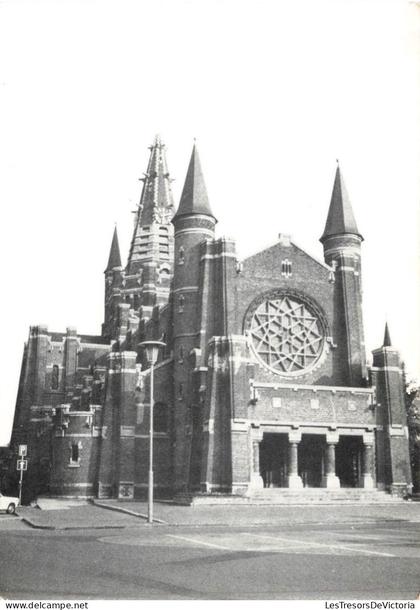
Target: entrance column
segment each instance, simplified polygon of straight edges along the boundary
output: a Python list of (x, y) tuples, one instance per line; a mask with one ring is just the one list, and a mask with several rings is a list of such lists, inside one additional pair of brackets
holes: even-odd
[(362, 473), (362, 484), (363, 488), (368, 489), (374, 489), (373, 467), (374, 469), (374, 440), (373, 433), (365, 433), (363, 436)]
[(335, 451), (339, 438), (338, 432), (333, 432), (328, 432), (326, 436), (327, 448), (325, 455), (325, 473), (323, 477), (323, 487), (330, 489), (340, 489), (340, 481), (336, 474), (336, 466)]
[(264, 482), (262, 477), (260, 473), (260, 443), (262, 439), (262, 433), (257, 436), (252, 436), (251, 439), (251, 480), (249, 486), (250, 490), (260, 489), (264, 489)]
[(292, 489), (302, 489), (303, 487), (302, 479), (298, 474), (298, 445), (301, 440), (301, 432), (297, 431), (290, 431), (288, 437), (289, 435), (289, 445), (288, 468), (288, 487)]

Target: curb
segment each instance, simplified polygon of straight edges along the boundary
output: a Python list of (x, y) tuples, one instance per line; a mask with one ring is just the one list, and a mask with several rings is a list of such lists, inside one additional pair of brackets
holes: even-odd
[[(96, 499), (92, 499), (91, 501), (94, 506), (97, 506), (105, 509), (123, 513), (139, 518), (147, 520), (148, 516), (145, 514), (141, 513), (117, 506), (113, 505), (108, 505), (97, 501)], [(168, 522), (157, 518), (153, 518), (153, 522), (166, 525), (171, 525)]]
[[(213, 527), (246, 527), (250, 528), (269, 527), (282, 527), (296, 526), (349, 525), (350, 523), (356, 526), (367, 525), (378, 522), (385, 523), (400, 521), (420, 523), (420, 521), (407, 519), (371, 519), (359, 521), (350, 520), (332, 521), (327, 523), (324, 521), (315, 520), (307, 521), (293, 521), (285, 522), (271, 521), (259, 523), (245, 523), (229, 522), (209, 523), (167, 522), (155, 519), (156, 523), (172, 527), (188, 527), (192, 528)], [(104, 525), (96, 526), (92, 525), (66, 526), (58, 527), (51, 525), (38, 524), (26, 517), (17, 516), (20, 520), (33, 529), (61, 531), (67, 530), (102, 529), (125, 529), (131, 526), (123, 525)], [(101, 504), (97, 505), (104, 508), (129, 514), (141, 518), (147, 518), (145, 515), (117, 507), (109, 507)]]
[(237, 521), (192, 523), (190, 522), (167, 522), (164, 524), (170, 527), (206, 528), (210, 527), (215, 528), (221, 527), (240, 528), (258, 528), (262, 527), (277, 528), (287, 528), (291, 526), (306, 526), (310, 527), (315, 526), (347, 526), (351, 525), (357, 527), (362, 525), (366, 525), (396, 523), (420, 523), (420, 520), (415, 520), (407, 518), (381, 518), (373, 517), (369, 519), (368, 517), (356, 522), (352, 516), (347, 519), (327, 521), (321, 520), (315, 520), (301, 521), (297, 520), (281, 521), (247, 522), (243, 523)]
[[(172, 527), (204, 528), (213, 527), (244, 527), (248, 528), (271, 527), (278, 527), (282, 528), (291, 526), (314, 526), (337, 525), (347, 525), (352, 524), (356, 526), (365, 525), (370, 525), (379, 522), (375, 519), (356, 522), (351, 520), (325, 523), (324, 521), (303, 521), (284, 522), (280, 523), (275, 521), (259, 523), (239, 523), (235, 522), (213, 523), (196, 523), (180, 522), (172, 523), (154, 519), (154, 521), (160, 524)], [(125, 525), (107, 525), (97, 526), (87, 525), (58, 527), (50, 525), (37, 524), (25, 517), (20, 517), (20, 520), (29, 526), (34, 529), (59, 531), (93, 529), (97, 530), (101, 529), (126, 529), (130, 527)], [(145, 517), (131, 510), (128, 514), (142, 518)], [(379, 521), (387, 523), (396, 521), (393, 519), (387, 519)], [(403, 521), (420, 523), (420, 521), (398, 519), (397, 521)], [(109, 510), (120, 510), (114, 507)], [(126, 512), (124, 509), (120, 512)]]
[(59, 531), (68, 530), (96, 529), (124, 529), (128, 526), (122, 525), (110, 525), (94, 526), (90, 525), (70, 526), (57, 527), (52, 525), (37, 524), (32, 521), (26, 517), (20, 517), (20, 520), (29, 526), (34, 529), (49, 530)]
[(31, 527), (31, 528), (38, 529), (53, 530), (57, 529), (53, 526), (49, 525), (42, 525), (36, 524), (29, 519), (25, 517), (20, 517), (20, 520)]

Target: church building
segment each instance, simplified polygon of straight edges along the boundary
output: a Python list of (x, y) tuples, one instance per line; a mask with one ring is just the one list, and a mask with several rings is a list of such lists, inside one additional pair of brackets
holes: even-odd
[(362, 315), (361, 237), (339, 167), (336, 174), (322, 236), (323, 261), (315, 259), (282, 233), (275, 244), (241, 261), (237, 258), (234, 240), (215, 237), (216, 221), (208, 197), (196, 145), (193, 149), (179, 205), (174, 207), (164, 145), (158, 136), (152, 144), (126, 265), (122, 264), (116, 228), (104, 276), (104, 314), (101, 335), (83, 335), (72, 327), (58, 333), (43, 325), (31, 326), (24, 352), (10, 449), (23, 443), (28, 445), (27, 501), (40, 495), (132, 499), (147, 496), (149, 460), (150, 369), (140, 344), (151, 339), (163, 342), (154, 370), (154, 495), (167, 498), (258, 498), (290, 491), (305, 494), (307, 489), (385, 493), (403, 496), (410, 492), (412, 479), (402, 363), (386, 327), (383, 345), (373, 352), (373, 366), (367, 366)]

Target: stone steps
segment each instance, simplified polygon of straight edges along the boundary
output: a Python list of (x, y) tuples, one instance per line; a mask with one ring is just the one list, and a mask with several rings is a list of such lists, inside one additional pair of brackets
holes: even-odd
[(355, 503), (360, 504), (399, 503), (404, 501), (401, 497), (377, 490), (351, 489), (343, 489), (331, 490), (319, 488), (306, 488), (299, 490), (293, 490), (285, 488), (259, 489), (250, 494), (243, 496), (236, 496), (229, 494), (178, 494), (174, 499), (174, 504), (191, 505), (219, 505), (223, 504), (230, 505), (300, 505), (323, 504), (348, 504)]
[(251, 502), (261, 504), (301, 504), (324, 503), (393, 503), (403, 501), (400, 497), (376, 490), (350, 489), (344, 489), (332, 490), (312, 488), (305, 488), (301, 490), (277, 489), (270, 489), (258, 490), (249, 496)]

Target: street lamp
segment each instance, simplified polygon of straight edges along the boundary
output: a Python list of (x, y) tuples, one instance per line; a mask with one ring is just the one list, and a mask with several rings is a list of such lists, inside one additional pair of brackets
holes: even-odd
[(166, 344), (160, 341), (145, 341), (139, 344), (139, 347), (144, 348), (147, 362), (150, 364), (150, 406), (149, 429), (149, 461), (148, 484), (148, 523), (153, 523), (153, 494), (154, 490), (153, 469), (153, 440), (154, 428), (153, 424), (154, 392), (154, 365), (157, 360), (160, 347), (164, 347)]

